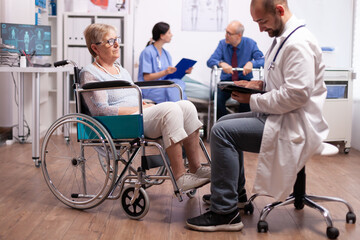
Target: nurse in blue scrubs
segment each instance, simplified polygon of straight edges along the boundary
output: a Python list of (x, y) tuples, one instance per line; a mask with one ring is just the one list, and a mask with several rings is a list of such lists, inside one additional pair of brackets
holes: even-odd
[[(163, 45), (170, 42), (173, 35), (170, 30), (170, 25), (164, 22), (159, 22), (153, 27), (152, 34), (152, 40), (148, 43), (146, 47), (142, 52), (139, 59), (139, 66), (138, 81), (143, 81), (164, 80), (166, 76), (175, 72), (176, 68), (172, 66), (172, 60), (171, 56), (168, 51), (163, 48)], [(159, 103), (167, 101), (171, 101), (175, 102), (180, 100), (180, 96), (178, 88), (159, 88), (155, 89), (143, 89), (143, 98), (152, 100), (156, 103)], [(185, 83), (180, 79), (165, 79), (170, 80), (178, 84), (182, 88), (183, 94), (183, 99), (187, 99), (185, 92)], [(191, 73), (192, 68), (189, 68), (185, 73)]]

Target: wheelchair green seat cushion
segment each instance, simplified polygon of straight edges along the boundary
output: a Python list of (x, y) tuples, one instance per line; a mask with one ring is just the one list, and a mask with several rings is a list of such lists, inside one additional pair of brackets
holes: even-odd
[[(143, 124), (143, 116), (138, 114), (128, 115), (106, 116), (94, 116), (94, 118), (102, 124), (109, 133), (113, 139), (128, 139), (140, 137), (144, 137)], [(97, 139), (93, 137), (92, 130), (88, 127), (82, 124), (78, 124), (78, 138), (83, 140), (88, 139)]]

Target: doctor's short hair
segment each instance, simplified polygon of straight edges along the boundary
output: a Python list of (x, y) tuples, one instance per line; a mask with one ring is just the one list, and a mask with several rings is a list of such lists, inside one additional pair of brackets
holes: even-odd
[(110, 32), (110, 31), (114, 31), (117, 32), (117, 30), (114, 26), (106, 24), (96, 23), (90, 25), (85, 29), (83, 34), (84, 34), (86, 42), (86, 45), (91, 55), (95, 58), (97, 57), (96, 53), (92, 50), (91, 45), (102, 41), (104, 36)]
[(277, 4), (281, 4), (282, 5), (286, 8), (288, 9), (288, 1), (286, 0), (252, 0), (251, 2), (251, 6), (254, 6), (256, 2), (257, 4), (258, 2), (262, 3), (263, 7), (266, 12), (275, 14), (276, 10), (275, 8)]

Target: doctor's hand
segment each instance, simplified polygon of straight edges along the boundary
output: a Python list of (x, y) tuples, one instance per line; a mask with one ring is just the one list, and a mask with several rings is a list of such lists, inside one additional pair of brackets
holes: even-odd
[(177, 68), (176, 70), (176, 67), (169, 66), (165, 71), (166, 75), (172, 74), (172, 73), (176, 72)]
[(251, 94), (245, 93), (240, 93), (236, 91), (232, 91), (231, 98), (232, 98), (240, 103), (249, 103), (250, 101)]
[(232, 74), (233, 73), (232, 66), (224, 62), (221, 62), (219, 65), (219, 67), (221, 67), (223, 72), (228, 74)]
[(188, 68), (185, 72), (186, 74), (190, 74), (192, 72), (193, 68), (194, 67), (192, 67)]
[(263, 90), (263, 81), (259, 80), (253, 80), (249, 81), (245, 80), (242, 80), (238, 81), (234, 81), (234, 84), (238, 86), (254, 89), (259, 90)]
[(249, 62), (246, 63), (243, 68), (243, 74), (244, 76), (252, 72), (253, 67), (253, 63), (249, 61)]

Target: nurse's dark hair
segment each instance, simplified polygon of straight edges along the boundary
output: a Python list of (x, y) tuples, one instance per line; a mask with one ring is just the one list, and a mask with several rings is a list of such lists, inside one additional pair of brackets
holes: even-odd
[(251, 3), (251, 7), (253, 7), (258, 3), (262, 3), (264, 10), (269, 13), (273, 13), (273, 15), (276, 11), (276, 8), (275, 8), (277, 4), (281, 4), (282, 5), (287, 9), (288, 9), (288, 4), (287, 0), (252, 0)]
[(149, 41), (146, 46), (147, 46), (154, 43), (156, 41), (160, 39), (161, 34), (165, 34), (170, 28), (170, 25), (167, 23), (163, 22), (159, 22), (155, 24), (152, 30), (152, 40)]

